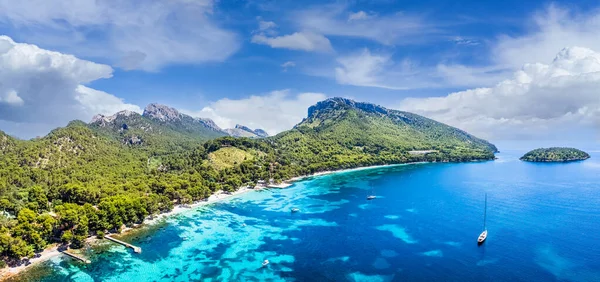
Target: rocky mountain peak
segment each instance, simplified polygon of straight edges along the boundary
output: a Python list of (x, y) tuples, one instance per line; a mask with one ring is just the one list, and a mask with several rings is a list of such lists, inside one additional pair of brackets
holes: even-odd
[(196, 118), (195, 120), (207, 127), (215, 131), (224, 132), (212, 119), (206, 118)]
[(268, 137), (269, 135), (265, 130), (261, 129), (256, 129), (255, 128), (254, 133), (257, 135), (261, 137)]
[(115, 115), (108, 116), (101, 114), (96, 115), (92, 118), (91, 123), (93, 124), (97, 124), (101, 126), (103, 126), (107, 124), (112, 122), (119, 117), (127, 117), (138, 114), (138, 113), (128, 110), (124, 110), (113, 114)]
[(177, 121), (181, 120), (181, 114), (175, 109), (164, 105), (152, 103), (147, 106), (144, 110), (143, 116), (156, 120), (164, 122), (169, 121)]
[(253, 130), (246, 126), (238, 124), (236, 124), (235, 127), (237, 129), (239, 129), (250, 132), (253, 132)]
[(263, 137), (267, 137), (269, 136), (264, 130), (260, 129), (253, 130), (250, 128), (246, 126), (238, 124), (233, 128), (227, 129), (224, 131), (231, 136), (238, 137), (248, 137), (252, 138)]
[(378, 105), (362, 102), (357, 102), (353, 100), (345, 98), (339, 97), (333, 97), (320, 102), (308, 108), (308, 116), (310, 117), (317, 113), (322, 111), (340, 109), (340, 110), (347, 109), (359, 109), (370, 113), (389, 114), (390, 110)]
[(100, 114), (94, 115), (90, 123), (97, 123), (108, 122), (107, 120), (107, 116)]

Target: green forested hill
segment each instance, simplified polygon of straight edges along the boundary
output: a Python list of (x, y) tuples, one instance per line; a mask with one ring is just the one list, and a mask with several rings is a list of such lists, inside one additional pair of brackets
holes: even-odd
[(269, 139), (283, 153), (280, 159), (302, 173), (306, 173), (335, 168), (344, 168), (378, 164), (402, 163), (416, 161), (464, 161), (493, 159), (496, 147), (484, 140), (475, 137), (463, 131), (411, 113), (390, 110), (369, 103), (359, 103), (343, 98), (332, 98), (317, 104), (309, 109), (309, 116), (294, 128)]
[(558, 147), (553, 147), (551, 148), (541, 148), (530, 151), (520, 158), (520, 160), (534, 162), (563, 162), (583, 160), (590, 158), (589, 154), (580, 150), (574, 148)]
[(462, 131), (414, 114), (389, 110), (375, 105), (337, 98), (321, 102), (310, 108), (308, 117), (292, 129), (264, 139), (219, 137), (225, 134), (207, 120), (189, 118), (170, 108), (154, 104), (142, 115), (129, 112), (122, 112), (111, 117), (99, 116), (89, 125), (76, 120), (63, 128), (56, 129), (43, 138), (26, 141), (17, 140), (0, 132), (0, 209), (4, 212), (0, 216), (0, 256), (7, 261), (29, 256), (52, 242), (59, 242), (79, 247), (87, 236), (119, 229), (123, 226), (141, 222), (146, 216), (171, 209), (176, 203), (188, 203), (206, 198), (216, 190), (234, 190), (243, 185), (253, 185), (259, 180), (284, 180), (291, 177), (323, 170), (378, 164), (404, 163), (414, 161), (464, 161), (493, 159), (496, 148), (488, 142), (474, 137)]

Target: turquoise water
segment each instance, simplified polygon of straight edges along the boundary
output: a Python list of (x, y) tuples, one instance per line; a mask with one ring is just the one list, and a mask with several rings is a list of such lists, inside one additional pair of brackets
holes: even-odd
[[(170, 219), (156, 230), (141, 233), (131, 241), (144, 249), (140, 255), (118, 245), (91, 256), (93, 263), (89, 265), (78, 264), (67, 258), (56, 258), (36, 269), (35, 280), (54, 281), (367, 281), (600, 281), (600, 155), (594, 152), (588, 161), (564, 164), (540, 164), (519, 162), (517, 158), (522, 152), (499, 153), (497, 161), (456, 164), (420, 164), (388, 167), (328, 175), (300, 182), (289, 188), (247, 193), (228, 201), (188, 211)], [(488, 240), (479, 248), (475, 242), (482, 229), (484, 195), (488, 192)], [(372, 187), (379, 198), (372, 201), (365, 200)], [(272, 263), (262, 269), (261, 263), (266, 258)], [(301, 208), (299, 213), (290, 213), (291, 206)], [(20, 279), (34, 279), (30, 274)]]

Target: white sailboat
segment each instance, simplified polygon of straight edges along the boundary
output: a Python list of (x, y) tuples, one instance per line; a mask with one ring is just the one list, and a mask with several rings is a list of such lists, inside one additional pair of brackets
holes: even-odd
[(477, 241), (480, 246), (486, 239), (488, 234), (488, 232), (486, 228), (486, 221), (487, 203), (487, 192), (485, 195), (484, 218), (483, 232), (479, 235)]
[(372, 187), (370, 193), (367, 197), (367, 200), (371, 200), (376, 198), (375, 194), (373, 193), (373, 189)]

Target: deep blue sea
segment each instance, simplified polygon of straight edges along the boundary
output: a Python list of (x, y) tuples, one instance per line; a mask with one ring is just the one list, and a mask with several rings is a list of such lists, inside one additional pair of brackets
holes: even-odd
[[(295, 184), (290, 188), (259, 191), (240, 195), (230, 200), (179, 214), (153, 230), (142, 232), (127, 239), (143, 248), (141, 255), (117, 245), (91, 253), (92, 265), (78, 264), (68, 258), (58, 257), (21, 276), (21, 280), (64, 281), (385, 281), (600, 281), (600, 153), (593, 153), (590, 160), (571, 163), (527, 163), (517, 160), (522, 152), (501, 152), (495, 161), (457, 164), (451, 163), (413, 164), (347, 172), (312, 178)], [(476, 239), (482, 230), (485, 192), (488, 198), (487, 220), (488, 240), (481, 246), (477, 246)], [(365, 200), (371, 188), (379, 198), (371, 201)], [(260, 263), (267, 258), (271, 264), (263, 268)], [(292, 206), (301, 209), (299, 213), (289, 213)]]

